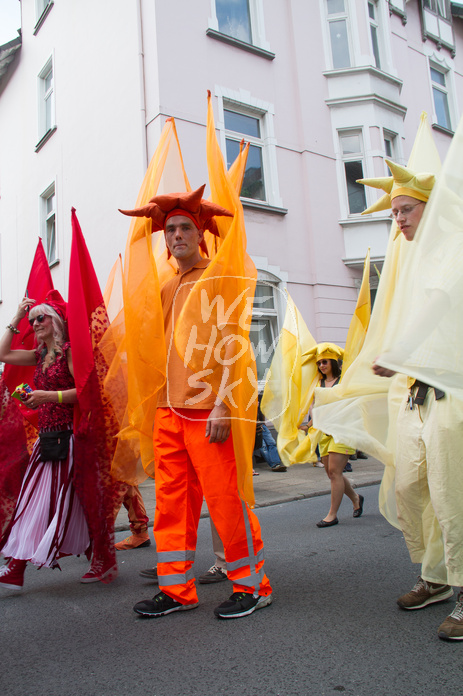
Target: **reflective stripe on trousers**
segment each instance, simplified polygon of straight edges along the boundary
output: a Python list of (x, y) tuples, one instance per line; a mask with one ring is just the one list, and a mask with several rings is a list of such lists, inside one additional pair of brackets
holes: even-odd
[(158, 567), (159, 585), (168, 595), (185, 604), (197, 602), (192, 568), (197, 538), (197, 529), (204, 494), (211, 516), (224, 545), (228, 576), (234, 585), (234, 591), (257, 592), (263, 596), (271, 593), (270, 584), (264, 572), (263, 546), (258, 519), (239, 496), (237, 485), (236, 467), (231, 434), (225, 443), (210, 443), (205, 437), (206, 420), (210, 412), (203, 410), (158, 408), (154, 428), (156, 503), (154, 531), (158, 555)]

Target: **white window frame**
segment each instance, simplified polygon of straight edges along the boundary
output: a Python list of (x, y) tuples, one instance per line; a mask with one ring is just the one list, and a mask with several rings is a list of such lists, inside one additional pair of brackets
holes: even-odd
[[(246, 142), (262, 146), (262, 159), (265, 194), (264, 201), (248, 198), (242, 198), (243, 202), (260, 206), (269, 206), (277, 208), (283, 208), (279, 190), (276, 150), (276, 139), (274, 133), (274, 105), (255, 98), (244, 90), (236, 91), (224, 87), (216, 86), (215, 93), (218, 99), (218, 119), (216, 125), (220, 133), (220, 142), (222, 151), (226, 160), (226, 138), (233, 138), (239, 142), (243, 137)], [(260, 118), (261, 136), (258, 141), (249, 136), (225, 129), (224, 109)]]
[[(350, 12), (349, 0), (344, 0), (344, 12), (329, 14), (328, 9), (328, 0), (324, 0), (324, 5), (326, 21), (329, 50), (329, 58), (331, 69), (338, 70), (350, 68), (355, 65), (355, 58), (352, 46), (351, 32), (350, 19), (351, 21)], [(341, 66), (334, 66), (334, 54), (331, 39), (331, 30), (330, 25), (337, 21), (341, 21), (345, 22), (346, 30), (347, 46), (349, 57), (349, 65)]]
[[(256, 361), (259, 362), (259, 356), (263, 355), (267, 357), (265, 370), (263, 375), (258, 376), (258, 384), (259, 392), (264, 387), (267, 371), (270, 366), (281, 329), (283, 324), (287, 298), (286, 299), (284, 282), (280, 276), (281, 272), (278, 267), (270, 266), (271, 270), (264, 270), (258, 267), (258, 276), (256, 285), (267, 286), (270, 294), (273, 296), (273, 308), (267, 308), (260, 306), (258, 302), (254, 304), (251, 323), (253, 327), (265, 326), (269, 327), (272, 342), (269, 347), (265, 341), (259, 337), (260, 347), (256, 350), (250, 334), (250, 339), (253, 345), (256, 356)], [(259, 257), (259, 259), (255, 259), (263, 265), (268, 266), (264, 257)], [(276, 271), (279, 275), (274, 275)]]
[[(249, 2), (250, 23), (251, 35), (251, 44), (264, 50), (270, 51), (270, 45), (265, 37), (264, 16), (264, 0), (248, 0)], [(211, 14), (208, 20), (208, 27), (214, 31), (220, 33), (216, 9), (216, 0), (211, 0)], [(225, 36), (229, 36), (227, 33)], [(234, 39), (235, 37), (229, 37)]]
[[(384, 153), (384, 157), (393, 161), (398, 161), (399, 157), (398, 148), (398, 134), (383, 128), (383, 137)], [(386, 163), (384, 163), (386, 176), (391, 176), (390, 170)], [(387, 147), (386, 143), (390, 143), (390, 148)], [(390, 152), (387, 150), (390, 149)]]
[[(380, 10), (378, 0), (367, 0), (367, 8), (370, 31), (370, 44), (375, 67), (380, 70), (384, 70), (384, 53), (382, 43), (383, 43), (383, 39), (379, 15)], [(370, 6), (373, 6), (374, 15), (373, 19), (370, 15)], [(373, 34), (375, 32), (377, 56), (376, 56)]]
[[(433, 125), (449, 131), (453, 131), (453, 125), (455, 121), (453, 93), (453, 73), (447, 64), (440, 60), (436, 60), (430, 57), (429, 64), (429, 78), (433, 109)], [(437, 113), (434, 89), (445, 95), (449, 121), (448, 127), (439, 122)], [(431, 69), (443, 75), (445, 84), (442, 85), (434, 81), (431, 74)]]
[[(364, 178), (366, 169), (365, 141), (363, 127), (354, 128), (338, 129), (337, 132), (339, 147), (339, 155), (341, 166), (342, 178), (344, 182), (344, 207), (348, 218), (356, 217), (361, 214), (366, 207), (368, 207), (366, 192), (364, 191), (365, 197), (365, 207), (357, 212), (351, 212), (347, 177), (346, 176), (345, 164), (351, 162), (360, 162), (362, 166), (362, 175), (356, 178)], [(360, 148), (358, 153), (346, 154), (343, 152), (342, 137), (358, 136), (360, 140)], [(365, 190), (363, 188), (358, 191)]]
[[(59, 261), (57, 239), (57, 225), (56, 202), (56, 183), (54, 180), (40, 195), (40, 222), (41, 236), (43, 240), (46, 257), (50, 266), (54, 265)], [(52, 209), (48, 211), (48, 202), (53, 196), (54, 204)], [(50, 238), (50, 228), (53, 232), (52, 238)]]
[[(250, 335), (250, 339), (253, 346), (258, 368), (258, 383), (264, 383), (266, 378), (267, 371), (270, 366), (278, 339), (279, 333), (278, 309), (276, 303), (276, 287), (275, 283), (263, 280), (258, 278), (256, 285), (256, 291), (258, 287), (263, 289), (264, 294), (263, 299), (272, 297), (273, 307), (271, 308), (262, 307), (255, 296), (251, 324), (252, 328), (257, 329), (259, 338), (256, 345), (251, 339), (257, 335), (251, 330)], [(267, 332), (263, 331), (265, 327), (270, 335), (271, 342), (269, 345), (264, 338)], [(261, 362), (261, 357), (266, 358), (264, 372), (259, 374), (264, 362)]]
[(38, 22), (41, 17), (47, 8), (50, 3), (51, 5), (51, 0), (36, 0), (35, 4), (36, 6), (36, 21)]
[[(53, 130), (56, 124), (55, 115), (55, 79), (54, 58), (52, 54), (38, 74), (38, 122), (39, 140), (41, 140), (45, 135)], [(46, 80), (51, 72), (52, 78), (51, 86), (47, 89)], [(48, 104), (50, 111), (50, 122), (47, 127), (47, 110)]]
[(35, 0), (36, 19), (36, 23), (34, 29), (33, 34), (36, 35), (46, 19), (54, 4), (54, 0)]
[[(451, 22), (451, 13), (450, 4), (449, 0), (428, 0), (424, 0), (423, 5), (424, 9), (449, 22)], [(429, 3), (429, 6), (425, 6), (426, 1)]]

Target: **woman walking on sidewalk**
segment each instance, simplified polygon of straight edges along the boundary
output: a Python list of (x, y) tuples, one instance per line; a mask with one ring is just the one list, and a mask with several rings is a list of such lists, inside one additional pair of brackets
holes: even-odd
[[(337, 513), (345, 494), (352, 502), (354, 507), (353, 514), (354, 518), (360, 517), (363, 512), (363, 496), (355, 492), (348, 478), (342, 474), (351, 454), (355, 454), (355, 450), (341, 443), (335, 443), (330, 434), (323, 434), (319, 442), (320, 457), (331, 484), (331, 505), (328, 514), (316, 524), (318, 528), (330, 527), (338, 524)], [(331, 388), (339, 383), (341, 371), (338, 361), (342, 360), (343, 352), (341, 348), (334, 344), (328, 343), (322, 343), (316, 347), (316, 361), (320, 377), (319, 386), (323, 388)]]

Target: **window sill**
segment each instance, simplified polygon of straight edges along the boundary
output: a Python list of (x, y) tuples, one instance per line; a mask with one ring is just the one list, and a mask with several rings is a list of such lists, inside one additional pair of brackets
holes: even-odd
[(252, 44), (247, 43), (228, 35), (210, 28), (205, 31), (207, 35), (221, 42), (231, 45), (269, 60), (273, 60), (275, 58), (275, 54)]
[(51, 137), (57, 129), (57, 126), (52, 127), (54, 128), (49, 129), (39, 141), (35, 147), (35, 151), (36, 153), (40, 151), (40, 150)]
[(33, 31), (33, 35), (37, 35), (38, 32), (45, 20), (52, 8), (54, 4), (54, 0), (49, 0), (49, 1), (47, 5), (44, 9), (35, 26)]
[(454, 133), (454, 131), (446, 128), (437, 123), (433, 123), (432, 125), (432, 129), (450, 136), (451, 137), (453, 137)]
[(243, 206), (243, 208), (248, 209), (259, 210), (265, 212), (277, 214), (281, 215), (285, 215), (288, 213), (288, 209), (280, 207), (269, 205), (269, 204), (256, 201), (253, 201), (249, 199), (244, 199), (240, 198), (241, 202)]

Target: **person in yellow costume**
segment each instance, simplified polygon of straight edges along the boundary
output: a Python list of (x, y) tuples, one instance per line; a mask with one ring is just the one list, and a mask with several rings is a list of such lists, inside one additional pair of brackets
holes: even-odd
[[(338, 524), (337, 513), (345, 494), (352, 502), (354, 507), (353, 515), (356, 519), (362, 515), (364, 498), (355, 492), (348, 478), (342, 475), (350, 455), (354, 454), (356, 450), (341, 443), (337, 443), (331, 435), (323, 434), (318, 441), (320, 456), (331, 485), (331, 502), (330, 509), (327, 515), (316, 524), (320, 528), (330, 527)], [(339, 383), (341, 375), (339, 364), (343, 357), (343, 350), (337, 345), (325, 342), (317, 345), (308, 356), (316, 362), (320, 378), (318, 386), (322, 388), (331, 388)]]
[[(453, 597), (453, 585), (460, 588), (455, 609), (438, 628), (439, 638), (463, 641), (463, 399), (455, 394), (458, 389), (457, 378), (448, 380), (452, 369), (448, 356), (439, 347), (454, 306), (456, 296), (461, 293), (462, 234), (457, 232), (459, 212), (452, 218), (446, 213), (435, 216), (434, 234), (423, 232), (427, 203), (435, 183), (434, 175), (415, 171), (386, 160), (393, 176), (385, 178), (359, 180), (364, 184), (385, 190), (385, 195), (365, 213), (390, 207), (399, 231), (407, 242), (414, 245), (422, 268), (413, 277), (422, 278), (421, 286), (407, 284), (406, 266), (401, 269), (394, 298), (395, 303), (407, 303), (407, 314), (398, 322), (399, 311), (392, 308), (390, 329), (398, 338), (391, 348), (376, 359), (373, 365), (374, 375), (391, 379), (398, 371), (407, 374), (407, 361), (410, 366), (410, 375), (402, 394), (396, 428), (395, 473), (395, 495), (398, 521), (403, 532), (412, 562), (421, 564), (421, 573), (415, 586), (396, 601), (404, 610), (417, 610)], [(441, 193), (441, 197), (447, 197), (447, 207), (461, 203), (451, 190), (452, 184)], [(462, 316), (454, 313), (452, 331), (454, 339), (458, 336)], [(414, 377), (428, 374), (428, 381)]]

